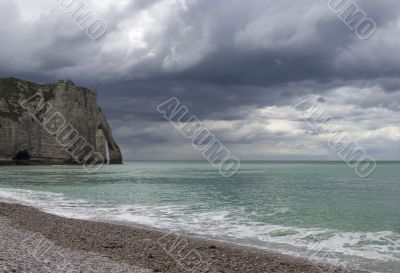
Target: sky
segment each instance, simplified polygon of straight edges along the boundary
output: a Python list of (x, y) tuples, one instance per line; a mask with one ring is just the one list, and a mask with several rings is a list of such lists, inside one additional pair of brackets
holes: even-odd
[(353, 2), (376, 24), (376, 29), (369, 39), (361, 39), (329, 6), (327, 0), (89, 0), (83, 2), (107, 27), (106, 33), (97, 40), (90, 39), (86, 29), (75, 22), (65, 7), (67, 2), (80, 0), (0, 0), (0, 77), (17, 77), (43, 83), (54, 82), (60, 79), (71, 79), (78, 85), (97, 90), (99, 104), (105, 113), (113, 130), (114, 137), (122, 149), (125, 160), (200, 160), (202, 155), (191, 146), (191, 140), (182, 136), (156, 109), (157, 105), (175, 96), (240, 160), (339, 160), (338, 154), (328, 146), (327, 131), (315, 133), (294, 109), (298, 103), (311, 96), (317, 100), (321, 109), (371, 156), (378, 160), (400, 160), (400, 4), (398, 0), (357, 0)]

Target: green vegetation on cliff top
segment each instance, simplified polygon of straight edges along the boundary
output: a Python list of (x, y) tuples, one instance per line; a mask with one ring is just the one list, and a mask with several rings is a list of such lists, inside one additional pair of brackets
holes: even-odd
[[(33, 82), (20, 79), (12, 77), (8, 78), (0, 78), (0, 117), (4, 117), (12, 119), (13, 121), (17, 121), (22, 114), (23, 109), (18, 105), (22, 98), (27, 98), (32, 96), (40, 90), (44, 90), (43, 95), (46, 102), (53, 99), (55, 96), (55, 90), (57, 86), (61, 81), (57, 83), (45, 84), (38, 84)], [(86, 88), (76, 87), (74, 83), (70, 79), (65, 83), (67, 87), (73, 86), (84, 92), (85, 104), (87, 104), (86, 92), (95, 92)], [(4, 107), (8, 110), (5, 111)]]

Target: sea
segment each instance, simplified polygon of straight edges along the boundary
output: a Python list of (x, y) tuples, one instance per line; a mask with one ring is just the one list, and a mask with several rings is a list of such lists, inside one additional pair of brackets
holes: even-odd
[(114, 222), (129, 225), (144, 226), (161, 230), (254, 247), (302, 257), (336, 266), (357, 268), (371, 272), (400, 272), (400, 162), (380, 162), (371, 177), (361, 179), (352, 169), (342, 162), (242, 162), (239, 172), (232, 177), (224, 177), (213, 167), (206, 162), (132, 162), (121, 165), (106, 165), (96, 173), (90, 175), (81, 166), (0, 166), (0, 201), (18, 203), (36, 207), (46, 212), (72, 218)]

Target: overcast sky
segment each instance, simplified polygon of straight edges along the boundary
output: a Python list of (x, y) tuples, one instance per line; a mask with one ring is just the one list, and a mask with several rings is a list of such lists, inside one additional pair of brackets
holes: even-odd
[(122, 148), (125, 160), (161, 160), (201, 159), (199, 153), (156, 110), (156, 106), (172, 96), (178, 97), (240, 160), (338, 160), (338, 156), (328, 148), (326, 138), (314, 134), (293, 108), (301, 99), (311, 95), (318, 99), (322, 108), (356, 141), (378, 160), (400, 160), (400, 2), (396, 0), (361, 0), (355, 1), (377, 25), (376, 32), (367, 40), (361, 40), (328, 6), (325, 0), (86, 0), (87, 6), (107, 24), (107, 33), (97, 41), (90, 39), (85, 32), (59, 4), (57, 0), (0, 0), (0, 77), (13, 76), (40, 82), (53, 82), (59, 79), (72, 79), (75, 83), (98, 91), (99, 103), (108, 117), (115, 138)]

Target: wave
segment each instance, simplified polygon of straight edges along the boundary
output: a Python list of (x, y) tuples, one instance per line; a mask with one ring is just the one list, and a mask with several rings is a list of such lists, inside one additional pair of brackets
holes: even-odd
[[(128, 205), (117, 205), (102, 203), (94, 203), (83, 200), (74, 200), (66, 198), (63, 194), (27, 190), (9, 189), (0, 189), (0, 201), (18, 203), (39, 208), (46, 212), (66, 217), (79, 219), (111, 221), (121, 221), (127, 223), (144, 225), (149, 227), (204, 237), (267, 249), (320, 261), (336, 264), (358, 266), (359, 268), (382, 272), (400, 272), (400, 235), (391, 231), (369, 232), (345, 232), (341, 231), (315, 228), (307, 228), (288, 227), (248, 221), (235, 211), (226, 210), (212, 211), (200, 211), (189, 206), (176, 205), (156, 206), (147, 206), (135, 204)], [(288, 208), (278, 208), (277, 213), (285, 213)]]

